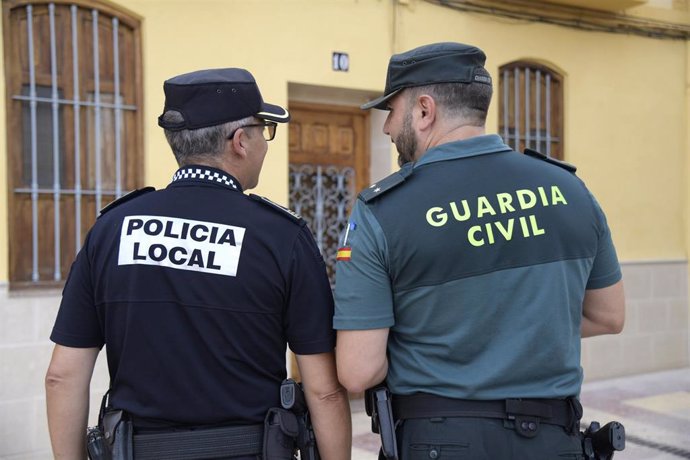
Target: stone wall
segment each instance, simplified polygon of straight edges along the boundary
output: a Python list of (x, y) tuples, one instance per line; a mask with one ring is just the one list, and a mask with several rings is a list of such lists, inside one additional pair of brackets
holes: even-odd
[[(583, 341), (582, 358), (587, 381), (690, 366), (688, 347), (688, 271), (686, 262), (669, 262), (665, 263), (624, 263), (623, 268), (627, 308), (626, 325), (621, 335), (589, 338)], [(8, 293), (6, 286), (0, 288), (0, 459), (12, 460), (51, 459), (45, 409), (44, 378), (53, 345), (49, 337), (60, 299), (60, 292)], [(100, 353), (92, 383), (92, 392), (90, 424), (94, 424), (101, 396), (109, 384), (104, 353)]]

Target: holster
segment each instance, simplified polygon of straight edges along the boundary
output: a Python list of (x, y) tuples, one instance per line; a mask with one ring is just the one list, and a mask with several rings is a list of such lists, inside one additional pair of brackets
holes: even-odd
[(299, 434), (299, 426), (295, 414), (287, 410), (280, 408), (272, 408), (268, 410), (264, 423), (263, 452), (263, 460), (289, 460), (295, 458), (296, 439)]
[(380, 434), (381, 442), (381, 449), (379, 455), (379, 460), (398, 460), (398, 454), (396, 434), (395, 430), (396, 426), (393, 415), (391, 403), (391, 395), (388, 389), (384, 384), (379, 386), (367, 389), (365, 392), (365, 408), (367, 415), (371, 416), (372, 428), (372, 432)]
[(106, 410), (103, 415), (102, 420), (102, 429), (106, 442), (106, 446), (111, 451), (111, 460), (133, 460), (133, 429), (132, 422), (128, 418), (123, 410)]
[(103, 396), (100, 407), (97, 427), (92, 427), (87, 430), (87, 451), (88, 455), (91, 460), (133, 460), (133, 428), (132, 423), (125, 411), (109, 408), (109, 397), (110, 389)]

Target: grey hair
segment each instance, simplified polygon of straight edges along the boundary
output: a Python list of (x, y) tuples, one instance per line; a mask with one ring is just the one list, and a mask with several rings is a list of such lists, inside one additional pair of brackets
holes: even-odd
[[(464, 83), (444, 83), (408, 88), (408, 96), (410, 101), (422, 94), (427, 94), (433, 97), (443, 113), (449, 116), (460, 118), (472, 126), (484, 126), (492, 95), (492, 86), (485, 83), (473, 82), (468, 84)], [(488, 72), (484, 69), (476, 69), (475, 74), (489, 77)]]
[[(243, 119), (213, 126), (190, 130), (186, 129), (178, 131), (164, 130), (166, 138), (179, 165), (181, 166), (201, 161), (205, 163), (213, 162), (224, 150), (228, 136), (241, 127), (250, 123), (254, 118), (250, 116)], [(184, 117), (180, 112), (173, 110), (167, 110), (162, 117), (163, 121), (170, 124), (184, 122)]]

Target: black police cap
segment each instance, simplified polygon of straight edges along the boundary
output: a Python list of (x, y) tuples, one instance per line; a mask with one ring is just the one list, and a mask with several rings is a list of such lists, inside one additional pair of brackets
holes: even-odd
[(290, 116), (287, 110), (277, 105), (265, 103), (254, 78), (248, 70), (237, 68), (224, 68), (195, 71), (174, 77), (164, 82), (165, 104), (164, 111), (173, 110), (182, 113), (184, 121), (177, 123), (164, 122), (162, 114), (158, 119), (158, 124), (165, 129), (175, 131), (186, 129), (197, 129), (221, 124), (242, 119), (251, 116), (281, 123), (289, 122)]

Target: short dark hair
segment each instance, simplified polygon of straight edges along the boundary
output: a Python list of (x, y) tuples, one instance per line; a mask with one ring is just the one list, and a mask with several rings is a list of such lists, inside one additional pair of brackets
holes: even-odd
[[(251, 122), (254, 117), (250, 117), (213, 126), (190, 130), (186, 129), (175, 131), (164, 129), (165, 135), (177, 161), (180, 166), (192, 164), (201, 160), (205, 162), (212, 160), (223, 152), (228, 136), (237, 129)], [(168, 110), (160, 117), (164, 122), (174, 124), (184, 122), (184, 117), (180, 112), (173, 110)]]
[[(492, 86), (485, 83), (475, 82), (471, 83), (443, 83), (407, 88), (408, 96), (411, 100), (422, 94), (431, 95), (443, 112), (449, 116), (461, 118), (473, 126), (484, 126), (492, 95)], [(489, 73), (485, 69), (481, 68), (476, 70), (476, 74), (489, 77)]]

